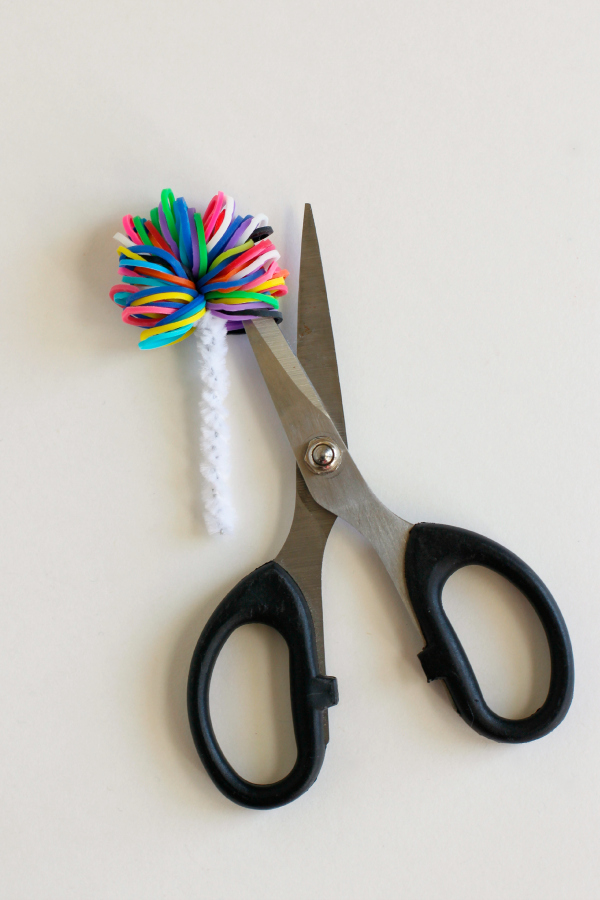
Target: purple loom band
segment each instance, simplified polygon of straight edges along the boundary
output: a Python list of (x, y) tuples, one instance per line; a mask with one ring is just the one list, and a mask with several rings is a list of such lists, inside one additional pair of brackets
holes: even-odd
[(272, 305), (265, 302), (259, 301), (255, 301), (250, 303), (240, 304), (229, 304), (217, 302), (207, 301), (207, 308), (212, 312), (225, 312), (233, 307), (237, 310), (251, 310), (259, 308), (266, 308), (273, 309)]
[(158, 213), (162, 236), (168, 244), (174, 256), (180, 261), (180, 257), (178, 248), (170, 233), (165, 215), (162, 207), (162, 203), (159, 203), (158, 208)]
[(212, 314), (219, 318), (224, 319), (231, 323), (240, 322), (251, 319), (264, 318), (258, 315), (254, 315), (250, 312), (243, 315), (236, 315), (235, 317), (229, 316), (224, 312), (211, 310), (211, 314)]
[(188, 209), (188, 216), (190, 227), (192, 246), (192, 271), (193, 279), (196, 280), (199, 272), (199, 243), (195, 220), (194, 219), (195, 209)]
[(244, 219), (227, 244), (224, 250), (227, 250), (232, 248), (238, 246), (239, 238), (248, 227), (250, 220), (251, 222), (252, 216), (243, 218)]

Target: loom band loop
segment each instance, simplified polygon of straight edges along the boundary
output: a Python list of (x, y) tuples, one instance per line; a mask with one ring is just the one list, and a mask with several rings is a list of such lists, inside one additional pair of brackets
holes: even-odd
[(256, 275), (253, 273), (241, 279), (210, 282), (205, 286), (205, 290), (221, 290), (228, 291), (248, 285), (251, 283), (256, 283)]
[(169, 246), (163, 238), (159, 230), (155, 226), (153, 222), (146, 221), (145, 226), (151, 238), (152, 243), (156, 249), (160, 249), (166, 252), (170, 253)]
[(177, 303), (177, 307), (188, 306), (195, 302), (200, 295), (196, 294), (192, 296), (177, 292), (162, 292), (151, 296), (139, 297), (134, 295), (135, 299), (131, 300), (127, 305), (133, 307), (151, 305), (155, 303), (160, 303), (167, 301), (170, 303)]
[(161, 233), (160, 223), (158, 213), (158, 207), (154, 207), (156, 208), (151, 209), (150, 214), (152, 224), (159, 234)]
[(129, 238), (134, 244), (138, 245), (142, 244), (141, 238), (138, 235), (135, 229), (134, 221), (132, 215), (128, 215), (123, 217), (122, 223), (126, 234)]
[(273, 244), (269, 241), (265, 241), (254, 245), (253, 249), (249, 251), (238, 259), (232, 261), (229, 266), (222, 274), (228, 278), (235, 275), (239, 277), (243, 277), (251, 272), (255, 272), (263, 266), (266, 268), (266, 263), (270, 260), (276, 261), (281, 257)]
[(212, 199), (209, 203), (203, 219), (204, 231), (207, 243), (212, 235), (214, 227), (221, 212), (225, 195), (220, 190)]
[(161, 193), (161, 201), (158, 209), (162, 208), (170, 235), (175, 242), (177, 241), (177, 234), (176, 219), (174, 211), (175, 199), (172, 189), (164, 189)]
[(204, 307), (196, 313), (186, 319), (170, 322), (165, 324), (165, 319), (159, 325), (148, 327), (146, 334), (151, 335), (160, 334), (175, 331), (186, 326), (190, 326), (197, 322), (206, 312)]
[(152, 243), (148, 234), (145, 227), (144, 221), (137, 215), (133, 220), (136, 231), (143, 244), (152, 246)]
[[(205, 283), (214, 278), (218, 275), (222, 274), (227, 277), (232, 264), (235, 260), (235, 255), (239, 251), (235, 248), (228, 252), (229, 255), (219, 263), (215, 260), (212, 265), (201, 279), (197, 282), (201, 284)], [(239, 253), (247, 252), (240, 248)], [(242, 244), (242, 248), (246, 246)], [(232, 262), (232, 255), (234, 259)]]
[(264, 225), (268, 225), (268, 217), (264, 214), (260, 214), (256, 216), (253, 216), (248, 226), (246, 231), (242, 235), (244, 241), (248, 240), (251, 234), (259, 227)]
[(158, 216), (161, 235), (168, 245), (173, 255), (177, 258), (179, 257), (179, 251), (176, 242), (171, 235), (165, 213), (161, 202), (158, 208)]
[(183, 198), (178, 198), (175, 202), (175, 213), (178, 236), (177, 242), (179, 247), (181, 261), (183, 265), (190, 269), (192, 268), (192, 246), (188, 215), (187, 214), (188, 208)]
[(263, 253), (257, 258), (253, 260), (249, 265), (234, 273), (239, 277), (243, 277), (251, 272), (255, 272), (260, 268), (267, 268), (266, 264), (272, 261), (277, 262), (280, 258), (280, 253), (274, 248)]
[(284, 284), (284, 278), (275, 278), (261, 284), (260, 286), (262, 292), (268, 291), (270, 292), (272, 288), (280, 286)]
[(142, 335), (138, 345), (140, 349), (145, 350), (155, 349), (177, 343), (187, 338), (194, 331), (193, 327), (190, 327), (181, 329), (181, 333), (173, 333), (166, 335), (159, 335), (148, 337), (144, 334)]
[[(163, 284), (163, 286), (170, 284), (191, 288), (195, 287), (194, 283), (187, 278), (182, 278), (167, 272), (161, 272), (157, 275), (154, 283)], [(139, 263), (135, 268), (136, 274), (143, 278), (144, 274), (144, 271), (138, 271), (143, 268)], [(154, 271), (151, 267), (149, 271)]]
[[(124, 257), (130, 259), (143, 260), (143, 256), (133, 251), (129, 248), (122, 246), (118, 247), (119, 259), (120, 264), (122, 259)], [(143, 246), (144, 245), (138, 245)]]
[(253, 248), (253, 244), (250, 240), (245, 243), (236, 247), (233, 247), (223, 252), (212, 261), (209, 271), (214, 273), (216, 271), (216, 267), (221, 265), (222, 262), (226, 262), (237, 255), (245, 252)]
[(216, 247), (221, 240), (226, 234), (231, 224), (234, 217), (235, 207), (235, 202), (232, 197), (226, 196), (225, 201), (225, 205), (222, 218), (217, 227), (214, 234), (208, 242), (207, 247), (209, 253)]
[(251, 290), (264, 291), (263, 284), (272, 278), (276, 273), (276, 269), (272, 266), (265, 272), (264, 270), (251, 273), (244, 278), (235, 280), (231, 279), (224, 281), (212, 282), (206, 285), (206, 290), (211, 290), (218, 289), (227, 292), (231, 291), (243, 286), (247, 290)]
[(135, 292), (135, 297), (141, 299), (155, 298), (156, 300), (169, 297), (181, 299), (185, 302), (189, 302), (198, 296), (198, 292), (192, 289), (186, 288), (178, 288), (175, 290), (167, 290), (168, 286), (164, 284), (160, 287), (143, 288)]
[(139, 253), (135, 254), (135, 258), (146, 259), (147, 256), (154, 257), (161, 259), (172, 267), (177, 275), (184, 278), (189, 278), (188, 274), (183, 267), (178, 259), (171, 254), (170, 251), (160, 248), (152, 246), (139, 251)]
[(111, 287), (109, 291), (109, 295), (112, 300), (117, 292), (129, 292), (127, 293), (135, 292), (137, 289), (133, 286), (122, 284), (118, 284)]
[(279, 304), (277, 300), (269, 294), (260, 294), (253, 291), (237, 291), (233, 294), (228, 294), (224, 295), (217, 291), (210, 291), (210, 293), (204, 295), (204, 299), (209, 303), (216, 301), (220, 303), (235, 305), (236, 301), (243, 303), (251, 303), (252, 301), (260, 303), (267, 303), (279, 310)]
[(123, 261), (117, 270), (122, 277), (136, 275), (140, 277), (150, 277), (154, 283), (166, 285), (171, 284), (177, 284), (192, 289), (196, 286), (188, 277), (181, 277), (155, 264), (149, 263), (145, 260), (128, 262)]
[(140, 255), (139, 257), (132, 259), (128, 257), (122, 257), (120, 261), (120, 266), (124, 268), (130, 267), (137, 268), (150, 268), (156, 271), (165, 273), (166, 274), (172, 274), (169, 269), (156, 263), (153, 263), (148, 259)]
[(191, 273), (194, 280), (198, 279), (199, 261), (199, 240), (194, 218), (196, 210), (188, 208), (187, 211), (188, 224), (190, 231), (190, 235), (192, 251), (192, 258)]
[(156, 286), (165, 289), (165, 282), (154, 278), (149, 278), (129, 273), (124, 269), (122, 274), (120, 269), (118, 273), (122, 275), (122, 281), (126, 284), (144, 286)]
[(215, 259), (220, 256), (221, 252), (226, 248), (229, 243), (230, 239), (237, 229), (242, 219), (238, 216), (232, 221), (227, 229), (220, 239), (217, 241), (209, 252), (209, 267)]
[(132, 307), (126, 307), (122, 312), (122, 319), (124, 323), (144, 327), (148, 319), (154, 320), (158, 318), (162, 315), (168, 314), (173, 311), (170, 308), (157, 306), (159, 307), (140, 307), (133, 311)]
[(210, 242), (214, 236), (219, 230), (223, 222), (225, 215), (225, 207), (223, 207), (218, 215), (213, 228), (212, 233), (207, 239), (207, 249)]
[(187, 323), (197, 321), (204, 313), (206, 306), (204, 298), (199, 298), (199, 302), (190, 304), (170, 311), (168, 315), (163, 318), (160, 323), (161, 330), (171, 330), (171, 326), (175, 327)]
[(208, 270), (204, 278), (200, 279), (198, 283), (203, 284), (209, 281), (219, 275), (224, 279), (228, 279), (235, 275), (239, 275), (252, 270), (260, 268), (259, 264), (255, 262), (261, 254), (265, 248), (256, 249), (258, 246), (249, 241), (241, 247), (251, 246), (236, 258), (235, 254), (230, 261), (225, 260), (226, 266), (221, 263)]
[(265, 287), (266, 283), (277, 277), (277, 268), (276, 263), (269, 267), (266, 271), (259, 271), (259, 273), (254, 273), (247, 277), (249, 280), (246, 285), (246, 290), (255, 290), (262, 292), (266, 289)]
[(257, 301), (245, 302), (241, 300), (234, 304), (215, 301), (207, 301), (207, 308), (212, 312), (218, 311), (223, 312), (228, 312), (237, 315), (239, 311), (250, 311), (254, 309), (269, 308), (269, 309), (278, 308), (270, 304)]
[(225, 247), (226, 250), (231, 248), (236, 247), (245, 242), (240, 240), (249, 223), (253, 220), (253, 216), (246, 216), (240, 219), (240, 223), (228, 241)]
[(198, 278), (203, 277), (206, 273), (208, 261), (205, 236), (203, 223), (200, 214), (196, 213), (194, 215), (194, 219), (198, 241), (199, 258), (198, 273)]

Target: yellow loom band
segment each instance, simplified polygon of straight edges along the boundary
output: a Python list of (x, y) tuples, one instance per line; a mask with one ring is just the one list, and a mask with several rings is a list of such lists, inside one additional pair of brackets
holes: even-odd
[(118, 252), (123, 254), (132, 259), (142, 261), (146, 261), (144, 257), (134, 253), (127, 248), (121, 246), (118, 248)]
[(165, 293), (155, 294), (132, 301), (128, 306), (137, 306), (150, 304), (158, 300), (185, 300), (187, 303), (195, 298), (190, 295), (177, 292), (167, 292)]
[[(175, 344), (184, 340), (190, 335), (194, 328), (190, 328), (189, 330), (179, 337), (169, 342), (169, 344), (162, 346), (167, 346)], [(143, 335), (139, 341), (138, 346), (143, 349), (143, 342), (146, 335)]]
[(257, 292), (260, 287), (260, 291), (269, 290), (270, 288), (278, 286), (284, 284), (284, 278), (277, 278), (265, 282), (257, 286)]
[(208, 271), (210, 271), (221, 262), (230, 257), (246, 251), (254, 246), (254, 242), (249, 239), (247, 242), (237, 247), (229, 249), (218, 256), (215, 259), (211, 264)]
[(176, 330), (187, 325), (191, 325), (198, 321), (205, 314), (206, 310), (205, 308), (186, 319), (177, 321), (169, 324), (148, 329), (147, 328), (142, 339), (155, 335), (169, 332), (170, 331)]

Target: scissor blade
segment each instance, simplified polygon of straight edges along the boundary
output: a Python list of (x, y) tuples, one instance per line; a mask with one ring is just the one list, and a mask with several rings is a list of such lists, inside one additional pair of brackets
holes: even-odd
[[(417, 627), (417, 622), (408, 597), (404, 575), (404, 552), (411, 525), (387, 509), (373, 494), (361, 475), (336, 427), (324, 408), (320, 398), (274, 320), (265, 318), (246, 322), (245, 327), (254, 353), (307, 487), (314, 500), (331, 513), (344, 519), (364, 535), (376, 549)], [(340, 468), (330, 477), (314, 473), (305, 458), (308, 442), (315, 437), (323, 437), (333, 442), (342, 453)]]
[(334, 341), (322, 264), (315, 224), (311, 205), (306, 203), (304, 213), (299, 284), (298, 313), (297, 356), (342, 437), (346, 443), (345, 423)]

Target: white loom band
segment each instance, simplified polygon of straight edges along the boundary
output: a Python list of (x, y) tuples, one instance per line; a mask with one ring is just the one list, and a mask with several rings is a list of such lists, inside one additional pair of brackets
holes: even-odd
[(280, 255), (276, 248), (265, 253), (261, 256), (251, 262), (249, 265), (239, 272), (235, 273), (235, 279), (236, 281), (256, 271), (264, 265), (264, 263), (270, 260), (276, 260), (280, 259)]
[(207, 250), (210, 251), (217, 244), (231, 224), (235, 206), (235, 202), (233, 198), (226, 195), (225, 214), (220, 227), (207, 244)]
[(237, 246), (239, 246), (248, 240), (253, 232), (258, 228), (268, 224), (268, 217), (264, 214), (259, 214), (253, 217), (241, 236), (238, 240)]
[(138, 246), (132, 240), (121, 233), (118, 232), (113, 235), (113, 239), (114, 239), (121, 244), (128, 248), (134, 247)]

